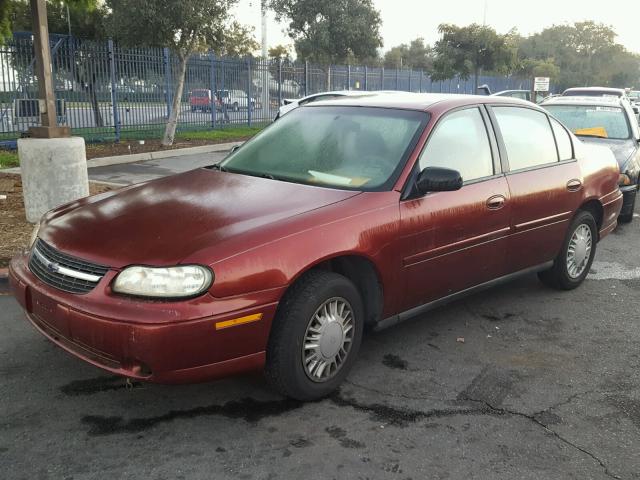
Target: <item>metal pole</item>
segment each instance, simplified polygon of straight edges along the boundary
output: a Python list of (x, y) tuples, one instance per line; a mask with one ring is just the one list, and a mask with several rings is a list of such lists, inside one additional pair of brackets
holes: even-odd
[(381, 71), (380, 69), (381, 75), (381, 83), (380, 90), (384, 90), (385, 89), (384, 84), (385, 84), (384, 79), (384, 67), (381, 67)]
[(278, 57), (278, 109), (282, 104), (282, 59)]
[(347, 65), (347, 90), (351, 90), (351, 65)]
[(365, 64), (364, 69), (364, 90), (367, 91), (368, 91), (368, 68)]
[(250, 56), (247, 60), (247, 99), (247, 118), (248, 126), (251, 127), (252, 114), (251, 101), (252, 100), (251, 95), (251, 87), (252, 83), (251, 76), (251, 60)]
[(412, 70), (410, 69), (408, 73), (408, 91), (411, 92), (412, 90), (411, 86), (412, 74)]
[(396, 67), (396, 86), (395, 90), (399, 90), (399, 71)]
[(28, 130), (33, 137), (48, 138), (68, 137), (70, 133), (69, 126), (58, 127), (57, 122), (55, 93), (54, 89), (48, 26), (45, 0), (31, 0), (30, 3), (34, 37), (35, 62), (36, 66), (35, 72), (38, 80), (39, 104), (41, 127), (32, 127)]
[(109, 39), (107, 44), (108, 48), (108, 52), (110, 72), (111, 92), (111, 100), (113, 112), (113, 116), (115, 137), (115, 143), (119, 142), (121, 134), (121, 128), (117, 101), (116, 78), (114, 47), (113, 40)]
[(419, 92), (422, 93), (423, 91), (423, 83), (424, 71), (420, 71), (420, 77), (419, 88)]
[(210, 70), (210, 80), (211, 84), (210, 88), (211, 94), (211, 103), (210, 107), (211, 111), (211, 125), (215, 130), (216, 124), (216, 92), (215, 57), (215, 53), (212, 51), (210, 54), (211, 69)]
[(163, 59), (165, 75), (166, 102), (167, 104), (167, 118), (169, 118), (171, 113), (171, 100), (172, 95), (171, 88), (171, 72), (170, 63), (169, 50), (166, 46), (163, 50)]
[(308, 91), (308, 61), (305, 61), (304, 68), (304, 96), (306, 96), (309, 94)]

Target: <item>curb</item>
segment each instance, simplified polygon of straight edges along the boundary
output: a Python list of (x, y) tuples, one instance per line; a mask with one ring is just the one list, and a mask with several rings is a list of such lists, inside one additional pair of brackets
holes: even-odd
[(226, 151), (231, 150), (234, 146), (242, 144), (244, 142), (232, 142), (183, 148), (140, 153), (136, 154), (121, 155), (106, 157), (101, 157), (87, 160), (87, 167), (89, 168), (139, 162), (172, 157), (177, 157), (198, 154)]
[[(178, 157), (197, 154), (203, 154), (215, 152), (222, 152), (231, 150), (234, 146), (243, 144), (241, 140), (240, 142), (232, 142), (191, 147), (148, 152), (133, 154), (104, 157), (100, 157), (87, 160), (87, 168), (91, 168), (121, 164), (125, 164), (174, 157)], [(0, 170), (0, 173), (21, 174), (20, 166), (15, 168), (4, 169)]]

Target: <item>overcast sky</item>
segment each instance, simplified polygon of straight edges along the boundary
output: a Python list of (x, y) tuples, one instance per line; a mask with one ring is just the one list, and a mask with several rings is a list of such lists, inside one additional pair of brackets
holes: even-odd
[[(618, 34), (617, 41), (632, 51), (640, 53), (640, 2), (636, 0), (540, 0), (531, 1), (520, 0), (486, 0), (486, 23), (501, 33), (505, 33), (515, 26), (524, 35), (535, 33), (552, 24), (572, 23), (576, 21), (591, 20), (611, 25)], [(381, 28), (385, 51), (392, 47), (401, 43), (407, 43), (421, 35), (429, 44), (433, 44), (438, 38), (437, 28), (440, 23), (452, 23), (460, 25), (483, 22), (485, 0), (372, 0), (376, 7), (381, 13), (383, 23)], [(240, 22), (254, 26), (256, 38), (259, 42), (261, 38), (260, 17), (260, 0), (240, 0), (234, 12)], [(268, 17), (268, 45), (293, 44), (283, 31), (285, 25), (277, 24), (271, 12)]]

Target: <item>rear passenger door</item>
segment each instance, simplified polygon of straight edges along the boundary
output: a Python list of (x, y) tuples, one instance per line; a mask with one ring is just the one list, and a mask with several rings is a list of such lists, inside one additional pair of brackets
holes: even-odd
[(552, 260), (560, 250), (571, 218), (581, 202), (583, 178), (574, 156), (571, 138), (563, 126), (543, 112), (533, 108), (496, 105), (490, 108), (491, 117), (495, 127), (511, 196), (512, 234), (509, 241), (507, 256), (509, 271), (514, 272)]

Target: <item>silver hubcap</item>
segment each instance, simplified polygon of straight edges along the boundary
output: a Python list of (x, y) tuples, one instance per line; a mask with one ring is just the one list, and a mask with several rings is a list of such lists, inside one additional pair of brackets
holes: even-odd
[(351, 306), (345, 298), (335, 297), (327, 300), (318, 308), (310, 320), (305, 333), (302, 356), (303, 365), (306, 374), (313, 382), (325, 382), (334, 376), (343, 365), (350, 351), (354, 332), (354, 318)]
[(568, 273), (571, 278), (577, 278), (581, 276), (586, 268), (589, 260), (592, 247), (592, 236), (590, 228), (584, 224), (580, 224), (574, 232), (569, 243), (566, 260), (567, 269)]

